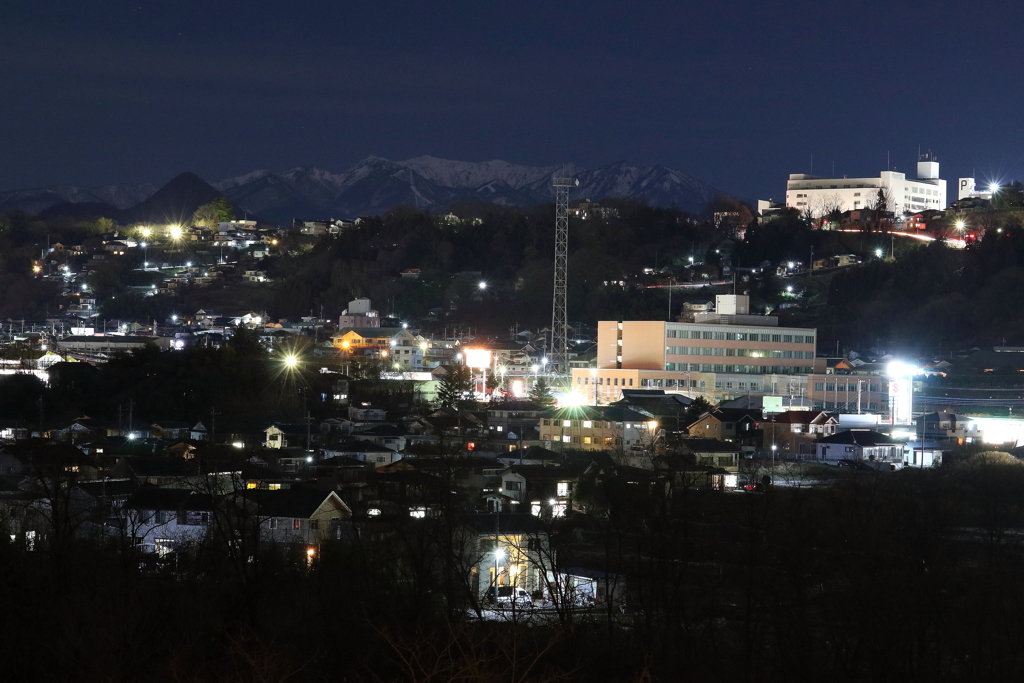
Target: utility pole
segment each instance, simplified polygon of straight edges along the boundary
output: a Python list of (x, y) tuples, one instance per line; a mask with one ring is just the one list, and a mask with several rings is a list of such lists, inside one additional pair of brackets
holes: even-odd
[(215, 407), (211, 407), (211, 445), (216, 443), (215, 433), (216, 435), (216, 416), (220, 413), (215, 410)]
[(551, 339), (550, 360), (556, 374), (563, 376), (567, 374), (567, 287), (568, 200), (570, 188), (579, 185), (579, 180), (566, 177), (552, 177), (552, 183), (556, 192), (555, 248)]

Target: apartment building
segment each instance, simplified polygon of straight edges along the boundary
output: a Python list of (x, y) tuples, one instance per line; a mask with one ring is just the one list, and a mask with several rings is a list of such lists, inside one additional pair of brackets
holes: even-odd
[(541, 441), (547, 442), (545, 447), (557, 451), (561, 449), (594, 450), (619, 449), (632, 450), (650, 448), (658, 437), (659, 426), (657, 421), (648, 416), (625, 407), (609, 406), (580, 406), (542, 413), (539, 420), (538, 429)]

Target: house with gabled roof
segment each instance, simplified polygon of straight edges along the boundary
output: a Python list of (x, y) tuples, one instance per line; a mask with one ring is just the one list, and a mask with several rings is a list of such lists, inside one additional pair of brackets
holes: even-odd
[(719, 409), (703, 413), (699, 418), (686, 427), (690, 437), (716, 439), (728, 441), (742, 441), (756, 436), (760, 442), (760, 430), (762, 426), (762, 416), (760, 410), (724, 410)]
[(797, 411), (793, 410), (776, 414), (768, 421), (762, 422), (763, 430), (762, 448), (767, 452), (775, 451), (778, 456), (783, 458), (814, 459), (816, 449), (815, 444), (819, 438), (830, 436), (836, 432), (838, 421), (833, 415), (823, 411)]
[(352, 516), (352, 511), (336, 492), (312, 489), (292, 488), (285, 490), (247, 490), (241, 494), (254, 511), (259, 522), (260, 537), (262, 541), (283, 544), (298, 544), (311, 546), (324, 541), (341, 537), (341, 524)]
[(837, 464), (843, 461), (865, 462), (878, 469), (884, 468), (899, 469), (904, 466), (904, 444), (884, 434), (868, 429), (852, 429), (839, 432), (833, 435), (819, 439), (817, 443), (817, 461), (829, 464)]
[(152, 486), (143, 486), (134, 492), (124, 505), (120, 518), (122, 526), (121, 531), (130, 543), (145, 552), (165, 556), (185, 546), (200, 543), (206, 538), (213, 516), (213, 504), (210, 496), (187, 489), (163, 488)]

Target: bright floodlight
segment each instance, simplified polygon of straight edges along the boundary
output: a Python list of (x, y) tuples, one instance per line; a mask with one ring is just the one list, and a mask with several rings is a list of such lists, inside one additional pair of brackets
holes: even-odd
[(882, 255), (882, 249), (879, 248), (875, 250), (875, 255), (880, 258)]
[(481, 290), (485, 290), (487, 287), (487, 283), (483, 281), (482, 281), (478, 283), (478, 288)]
[(175, 225), (169, 227), (169, 234), (172, 239), (177, 240), (182, 237), (182, 231), (181, 226)]
[(794, 286), (790, 285), (786, 287), (787, 292), (792, 293), (793, 289), (793, 287)]
[(497, 548), (495, 551), (495, 557), (498, 561), (499, 560), (503, 559), (505, 556), (505, 551), (501, 548)]
[(147, 227), (148, 228), (142, 228), (141, 232), (143, 236), (148, 237), (151, 235), (151, 229)]
[(284, 360), (286, 366), (291, 367), (296, 367), (298, 360), (295, 355), (287, 355)]
[(990, 192), (994, 193), (999, 191), (997, 190), (1001, 189), (997, 183), (991, 183), (989, 187)]
[(789, 262), (788, 264), (788, 268), (791, 269), (793, 269), (795, 265), (794, 262)]
[(189, 261), (185, 264), (187, 268), (191, 268), (193, 262)]
[(887, 372), (890, 377), (897, 378), (910, 377), (918, 373), (919, 369), (917, 366), (899, 361), (891, 361), (887, 367)]
[(963, 230), (965, 227), (965, 223), (963, 220), (960, 220), (956, 221), (955, 225), (958, 230)]

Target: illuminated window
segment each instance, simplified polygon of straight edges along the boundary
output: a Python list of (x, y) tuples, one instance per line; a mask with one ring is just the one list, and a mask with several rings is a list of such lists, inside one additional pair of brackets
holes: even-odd
[(280, 490), (281, 488), (281, 484), (277, 483), (273, 483), (268, 486), (269, 490)]
[(583, 427), (589, 429), (593, 427), (593, 425), (592, 421), (586, 420), (587, 421), (583, 421)]
[(292, 526), (293, 530), (300, 530), (301, 528), (301, 520), (299, 519), (295, 519), (293, 520), (293, 524)]

